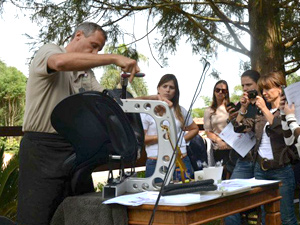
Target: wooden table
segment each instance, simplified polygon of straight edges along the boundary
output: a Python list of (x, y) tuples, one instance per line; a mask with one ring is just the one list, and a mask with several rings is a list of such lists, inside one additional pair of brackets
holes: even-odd
[[(281, 197), (279, 193), (279, 183), (254, 188), (249, 191), (233, 195), (222, 197), (212, 200), (187, 206), (164, 206), (162, 205), (157, 207), (153, 224), (160, 224), (158, 225), (167, 224), (202, 224), (237, 213), (241, 212), (263, 205), (265, 206), (266, 214), (266, 225), (281, 225), (280, 212), (280, 201)], [(154, 205), (142, 205), (137, 207), (128, 207), (128, 216), (129, 224), (148, 224), (153, 210)]]

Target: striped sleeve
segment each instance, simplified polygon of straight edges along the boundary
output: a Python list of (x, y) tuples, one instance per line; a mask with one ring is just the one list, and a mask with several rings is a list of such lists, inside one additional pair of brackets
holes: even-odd
[(282, 120), (282, 127), (284, 136), (284, 140), (287, 146), (290, 146), (294, 144), (297, 148), (298, 152), (300, 152), (300, 127), (297, 122), (295, 115), (296, 114), (290, 114), (286, 115), (282, 114), (281, 116)]
[(283, 133), (285, 143), (287, 146), (291, 146), (294, 142), (295, 139), (290, 128), (289, 127), (286, 119), (286, 115), (285, 114), (281, 114), (281, 121)]

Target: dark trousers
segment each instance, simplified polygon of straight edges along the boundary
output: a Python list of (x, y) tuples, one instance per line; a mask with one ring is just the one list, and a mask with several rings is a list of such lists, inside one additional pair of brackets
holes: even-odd
[(225, 180), (227, 177), (227, 172), (228, 172), (227, 168), (227, 164), (229, 161), (229, 156), (230, 150), (228, 149), (224, 150), (214, 150), (213, 153), (214, 159), (216, 163), (222, 161), (222, 165), (224, 165), (224, 168), (222, 176), (222, 180)]
[(58, 135), (54, 134), (31, 132), (26, 132), (21, 142), (19, 156), (20, 160), (19, 179), (18, 205), (17, 218), (18, 225), (46, 225), (50, 224), (51, 219), (56, 209), (63, 199), (69, 195), (68, 184), (70, 177), (70, 171), (63, 170), (62, 166), (64, 162), (74, 151), (71, 145), (65, 139)]

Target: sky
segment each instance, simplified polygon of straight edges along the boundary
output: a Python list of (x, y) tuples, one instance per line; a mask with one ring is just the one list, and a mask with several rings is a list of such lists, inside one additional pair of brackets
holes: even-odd
[[(180, 90), (180, 104), (187, 109), (189, 109), (193, 97), (203, 69), (203, 65), (201, 61), (202, 57), (207, 57), (204, 55), (193, 55), (191, 47), (182, 40), (175, 54), (168, 56), (168, 66), (161, 68), (151, 55), (147, 40), (145, 39), (136, 43), (137, 51), (149, 58), (148, 62), (139, 64), (141, 72), (145, 73), (145, 80), (147, 84), (149, 94), (156, 94), (156, 86), (162, 76), (167, 73), (172, 73), (177, 76)], [(33, 55), (28, 44), (29, 40), (24, 34), (26, 33), (36, 37), (38, 33), (39, 27), (33, 23), (25, 16), (13, 7), (4, 7), (5, 13), (0, 18), (0, 26), (2, 35), (0, 37), (0, 60), (4, 62), (8, 66), (15, 67), (28, 77), (28, 59)], [(205, 96), (212, 97), (214, 84), (218, 81), (207, 75), (211, 73), (213, 68), (220, 72), (220, 78), (226, 80), (229, 85), (231, 95), (235, 86), (240, 84), (240, 72), (239, 68), (240, 60), (247, 61), (247, 57), (219, 46), (218, 51), (218, 58), (214, 61), (210, 61), (211, 65), (206, 77), (200, 94), (192, 108), (199, 108), (204, 107), (204, 102), (200, 96)], [(138, 20), (136, 26), (139, 26), (143, 29), (136, 29), (135, 34), (137, 39), (146, 33), (146, 20)], [(98, 81), (102, 74), (102, 70), (96, 69), (95, 72)], [(159, 53), (152, 47), (153, 54), (158, 61)], [(149, 38), (151, 43), (157, 36), (154, 32)]]

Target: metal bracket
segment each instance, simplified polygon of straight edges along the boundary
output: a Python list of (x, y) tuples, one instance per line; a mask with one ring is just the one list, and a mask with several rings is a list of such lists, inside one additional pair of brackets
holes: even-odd
[[(155, 100), (120, 99), (124, 103), (121, 107), (125, 113), (145, 113), (151, 115), (155, 121), (157, 126), (158, 142), (158, 155), (157, 162), (154, 173), (151, 177), (144, 178), (140, 178), (131, 176), (124, 179), (120, 178), (120, 183), (113, 183), (105, 185), (103, 188), (102, 194), (104, 198), (109, 198), (121, 195), (125, 193), (133, 193), (145, 191), (149, 191), (160, 190), (160, 186), (163, 181), (165, 177), (167, 168), (169, 167), (170, 174), (173, 174), (175, 167), (175, 161), (176, 157), (171, 158), (174, 151), (171, 145), (169, 140), (167, 137), (165, 129), (161, 129), (161, 125), (165, 125), (169, 126), (170, 139), (172, 143), (176, 143), (177, 139), (177, 135), (174, 117), (169, 107), (166, 102)], [(162, 107), (166, 109), (163, 115), (158, 115), (155, 111), (156, 107)], [(172, 176), (169, 176), (166, 181), (168, 184), (172, 178)]]

